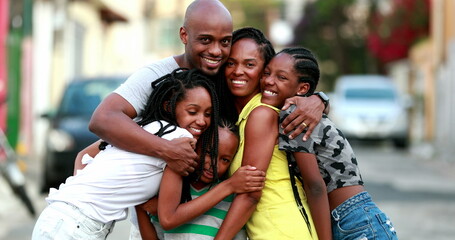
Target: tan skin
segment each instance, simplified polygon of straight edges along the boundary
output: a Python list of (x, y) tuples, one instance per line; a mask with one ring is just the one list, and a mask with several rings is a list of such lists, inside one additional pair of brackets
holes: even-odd
[[(195, 199), (185, 203), (180, 203), (182, 182), (182, 177), (169, 168), (165, 169), (162, 180), (160, 190), (158, 201), (158, 213), (160, 221), (160, 225), (166, 230), (172, 229), (192, 220), (201, 215), (213, 207), (229, 195), (235, 193), (241, 193), (260, 190), (264, 187), (265, 173), (261, 171), (252, 171), (256, 168), (249, 166), (245, 166), (236, 171), (233, 176), (217, 185), (201, 196)], [(236, 152), (238, 144), (238, 137), (234, 135), (231, 131), (225, 128), (219, 128), (218, 176), (222, 176), (226, 172)], [(143, 239), (156, 239), (156, 233), (144, 209), (149, 207), (138, 206), (136, 207), (141, 235)], [(213, 181), (213, 176), (210, 165), (210, 156), (206, 156), (206, 160), (204, 170), (199, 181), (191, 183), (196, 189), (201, 189), (205, 187)], [(156, 205), (151, 206), (156, 209)], [(156, 198), (153, 203), (156, 204)]]

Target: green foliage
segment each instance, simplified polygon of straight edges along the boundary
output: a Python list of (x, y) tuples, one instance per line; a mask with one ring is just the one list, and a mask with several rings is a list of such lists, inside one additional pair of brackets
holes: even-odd
[(331, 89), (332, 84), (337, 77), (342, 74), (359, 73), (365, 73), (374, 71), (374, 64), (371, 64), (372, 60), (367, 51), (365, 42), (366, 30), (366, 21), (354, 17), (353, 8), (355, 0), (320, 0), (307, 5), (305, 9), (303, 18), (295, 29), (295, 39), (294, 44), (304, 46), (315, 52), (321, 65), (322, 77), (321, 86), (327, 89)]
[(257, 28), (261, 30), (265, 33), (267, 33), (268, 27), (267, 19), (267, 15), (274, 11), (279, 10), (282, 5), (283, 0), (225, 0), (227, 1), (222, 1), (225, 5), (231, 12), (234, 18), (234, 25), (235, 29), (242, 27), (249, 26)]

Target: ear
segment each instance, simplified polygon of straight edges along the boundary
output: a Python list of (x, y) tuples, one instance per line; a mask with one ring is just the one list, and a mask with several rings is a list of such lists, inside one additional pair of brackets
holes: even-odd
[(306, 82), (302, 82), (304, 83), (299, 83), (298, 88), (297, 95), (302, 96), (306, 94), (309, 90), (310, 88), (310, 84)]
[(183, 44), (187, 44), (188, 34), (185, 28), (186, 27), (181, 26), (183, 27), (180, 27), (179, 34), (181, 40)]

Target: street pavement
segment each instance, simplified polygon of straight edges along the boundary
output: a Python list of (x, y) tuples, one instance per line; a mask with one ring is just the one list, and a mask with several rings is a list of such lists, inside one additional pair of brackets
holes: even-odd
[[(453, 240), (455, 235), (455, 169), (455, 161), (448, 162), (431, 158), (431, 148), (424, 145), (414, 146), (410, 149), (405, 151), (399, 151), (386, 144), (378, 143), (366, 144), (353, 142), (353, 147), (356, 152), (361, 171), (366, 187), (379, 207), (388, 214), (392, 221), (400, 239), (408, 240)], [(22, 240), (30, 238), (36, 218), (30, 217), (25, 209), (13, 195), (3, 179), (0, 178), (0, 240)], [(45, 206), (44, 196), (39, 193), (40, 163), (25, 158), (28, 165), (27, 176), (27, 188), (34, 201), (38, 214)], [(122, 221), (117, 223), (113, 233), (108, 238), (109, 240), (128, 239), (130, 226), (128, 221)]]

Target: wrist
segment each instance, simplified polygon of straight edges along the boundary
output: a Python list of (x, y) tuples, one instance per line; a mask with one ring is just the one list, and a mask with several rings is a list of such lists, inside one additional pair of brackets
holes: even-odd
[(232, 184), (232, 180), (233, 179), (229, 178), (225, 180), (224, 180), (220, 183), (217, 185), (220, 186), (225, 192), (226, 196), (231, 194), (235, 193), (235, 190), (233, 185)]
[(324, 92), (320, 91), (321, 92), (316, 92), (312, 95), (316, 95), (322, 102), (324, 106), (324, 110), (328, 107), (330, 99), (329, 98)]

